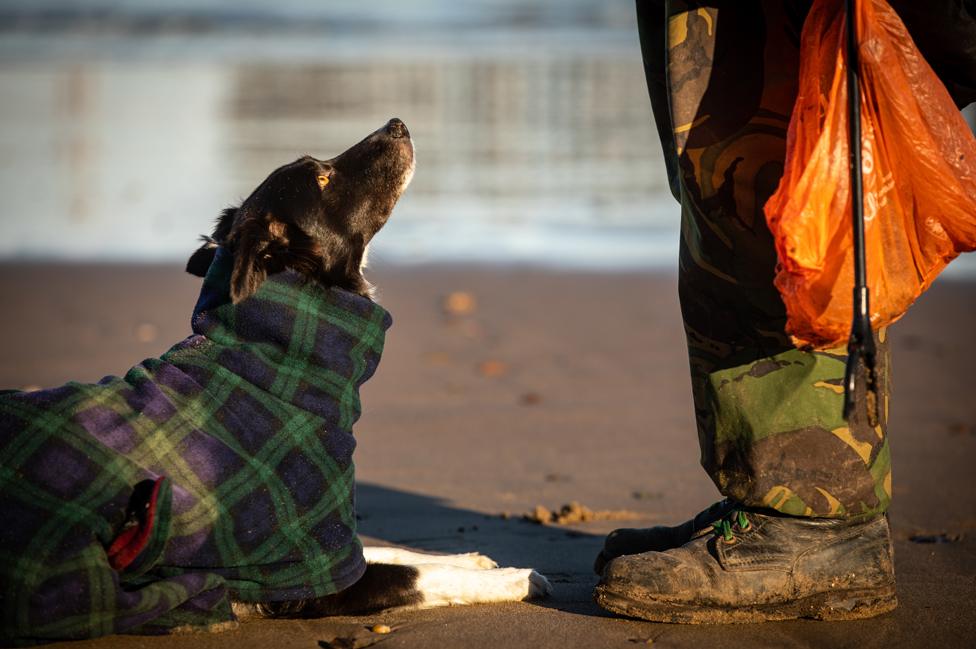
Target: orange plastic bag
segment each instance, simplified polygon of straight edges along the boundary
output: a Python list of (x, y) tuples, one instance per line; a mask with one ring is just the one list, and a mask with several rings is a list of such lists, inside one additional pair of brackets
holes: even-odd
[[(976, 140), (942, 84), (920, 54), (900, 19), (884, 0), (858, 0), (856, 14), (859, 46), (866, 257), (872, 326), (875, 330), (897, 320), (954, 257), (976, 247)], [(807, 18), (802, 33), (799, 93), (789, 127), (786, 164), (781, 184), (763, 208), (780, 257), (775, 283), (785, 302), (788, 316), (787, 331), (797, 344), (821, 349), (846, 343), (852, 322), (853, 246), (849, 167), (844, 4), (841, 0), (816, 0)]]

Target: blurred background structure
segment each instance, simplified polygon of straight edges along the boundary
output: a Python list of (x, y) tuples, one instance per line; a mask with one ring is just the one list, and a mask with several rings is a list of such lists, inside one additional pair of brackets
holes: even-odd
[[(304, 0), (3, 0), (0, 11), (0, 259), (150, 261), (182, 261), (222, 208), (243, 199), (272, 169), (305, 153), (330, 158), (396, 115), (407, 121), (418, 148), (418, 172), (395, 217), (373, 245), (373, 264), (442, 262), (530, 263), (566, 268), (675, 268), (679, 211), (668, 190), (643, 78), (631, 0), (434, 0), (312, 1)], [(973, 275), (976, 263), (963, 257), (948, 270)]]
[(409, 125), (418, 149), (418, 173), (390, 224), (374, 243), (372, 261), (406, 263), (447, 261), (508, 262), (591, 268), (674, 267), (679, 212), (668, 190), (643, 78), (631, 0), (476, 0), (280, 1), (236, 0), (5, 0), (0, 6), (0, 242), (0, 258), (142, 261), (182, 261), (222, 208), (243, 198), (274, 168), (304, 153), (330, 158), (396, 115)]
[[(410, 125), (418, 150), (418, 174), (392, 221), (373, 246), (373, 263), (475, 262), (540, 264), (566, 268), (675, 268), (679, 212), (668, 190), (643, 78), (631, 0), (417, 0), (331, 1), (283, 0), (3, 0), (0, 11), (0, 259), (181, 261), (223, 207), (241, 200), (272, 169), (305, 153), (328, 158), (338, 153), (395, 115)], [(976, 264), (962, 258), (949, 271), (976, 270)]]

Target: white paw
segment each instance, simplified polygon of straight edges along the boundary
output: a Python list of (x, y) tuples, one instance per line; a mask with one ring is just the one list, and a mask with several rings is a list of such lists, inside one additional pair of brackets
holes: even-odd
[(552, 586), (545, 576), (531, 569), (529, 576), (529, 591), (525, 599), (532, 599), (545, 597), (552, 593)]
[(418, 566), (418, 576), (417, 587), (423, 597), (422, 607), (520, 601), (545, 596), (551, 592), (551, 586), (544, 576), (531, 569), (507, 568), (483, 569), (475, 569), (452, 566), (431, 564)]
[(539, 598), (549, 595), (552, 590), (550, 583), (543, 575), (532, 569), (503, 568), (495, 571), (504, 576), (506, 595), (501, 601), (518, 601)]

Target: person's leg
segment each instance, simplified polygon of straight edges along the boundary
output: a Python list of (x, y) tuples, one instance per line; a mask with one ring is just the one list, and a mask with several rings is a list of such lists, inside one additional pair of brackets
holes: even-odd
[[(643, 52), (656, 118), (662, 120), (659, 66), (666, 64), (667, 105), (675, 164), (671, 168), (682, 206), (679, 291), (689, 350), (693, 392), (703, 466), (729, 502), (717, 512), (719, 519), (733, 508), (747, 510), (757, 525), (733, 516), (724, 527), (723, 539), (744, 539), (724, 556), (751, 548), (763, 560), (804, 551), (793, 540), (847, 537), (857, 529), (868, 542), (844, 548), (848, 555), (874, 567), (874, 581), (852, 585), (854, 590), (879, 584), (884, 592), (878, 597), (866, 598), (851, 617), (873, 614), (894, 606), (887, 522), (880, 516), (890, 501), (890, 461), (885, 433), (888, 390), (886, 345), (879, 339), (883, 406), (879, 426), (869, 426), (861, 410), (847, 423), (841, 418), (846, 352), (842, 349), (816, 353), (795, 348), (784, 331), (785, 309), (773, 282), (777, 255), (761, 209), (781, 178), (786, 147), (786, 131), (797, 88), (799, 31), (804, 15), (804, 4), (779, 1), (669, 2), (664, 10), (660, 3), (638, 0)], [(636, 563), (612, 562), (598, 594), (606, 608), (654, 619), (668, 619), (609, 601), (614, 595), (682, 589), (690, 593), (689, 606), (696, 607), (694, 588), (673, 581), (667, 572), (678, 556), (670, 552)], [(701, 554), (712, 535), (691, 539), (708, 521), (696, 519), (669, 540), (663, 528), (611, 535), (601, 559), (645, 549), (662, 550), (661, 542), (687, 543)], [(772, 583), (728, 584), (720, 573), (718, 581), (701, 578), (698, 587), (747, 592), (753, 587), (776, 590)], [(792, 606), (758, 613), (743, 599), (749, 620), (805, 614)], [(714, 606), (737, 607), (715, 592)], [(681, 557), (685, 570), (702, 556)], [(721, 621), (696, 614), (686, 621)], [(728, 566), (697, 567), (710, 574)], [(819, 562), (806, 572), (823, 576)], [(756, 546), (758, 527), (766, 538)], [(666, 129), (659, 128), (668, 153)], [(794, 539), (768, 538), (788, 534)]]
[[(922, 5), (911, 0), (891, 0), (891, 4), (905, 24), (926, 60), (932, 66), (958, 105), (963, 107), (976, 99), (976, 0), (940, 0)], [(638, 23), (643, 51), (643, 59), (652, 106), (667, 164), (672, 193), (680, 200), (681, 196), (679, 167), (674, 128), (671, 121), (671, 95), (668, 84), (667, 63), (668, 26), (666, 0), (637, 0)], [(723, 502), (706, 510), (685, 523), (674, 527), (617, 530), (610, 535), (595, 565), (596, 573), (601, 573), (606, 562), (617, 556), (651, 550), (664, 550), (682, 545), (706, 525), (722, 515), (729, 503)], [(884, 492), (879, 501), (890, 495), (890, 475), (887, 448), (883, 446), (877, 457), (883, 461), (872, 464), (871, 470), (876, 492), (879, 485)], [(803, 0), (796, 0), (785, 5), (791, 22), (797, 24), (805, 9)], [(677, 18), (676, 45), (681, 46), (687, 40), (687, 26), (689, 18)], [(673, 8), (671, 12), (706, 8), (703, 4)], [(709, 441), (715, 439), (706, 421), (704, 428)], [(803, 497), (791, 504), (806, 509)], [(869, 457), (875, 453), (876, 445), (870, 448)], [(721, 4), (707, 5), (720, 10)], [(856, 425), (852, 437), (861, 429)], [(701, 377), (696, 373), (696, 385)], [(686, 34), (682, 40), (682, 28)]]
[[(846, 518), (883, 513), (890, 499), (890, 464), (884, 411), (878, 427), (869, 427), (862, 408), (846, 423), (841, 416), (846, 355), (843, 349), (812, 353), (794, 348), (784, 331), (785, 309), (773, 281), (777, 255), (761, 209), (781, 178), (786, 147), (786, 131), (797, 90), (799, 29), (803, 15), (789, 13), (790, 3), (734, 1), (697, 8), (670, 2), (668, 67), (671, 112), (679, 163), (682, 212), (679, 291), (688, 345), (703, 466), (723, 494), (746, 506), (770, 508), (790, 515)], [(879, 340), (883, 401), (887, 403), (887, 346)]]

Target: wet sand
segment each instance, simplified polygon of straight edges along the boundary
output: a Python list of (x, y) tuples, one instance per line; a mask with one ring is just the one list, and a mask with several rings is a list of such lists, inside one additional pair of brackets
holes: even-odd
[[(894, 393), (890, 432), (894, 458), (894, 503), (891, 510), (901, 606), (893, 613), (871, 620), (845, 623), (789, 622), (740, 627), (681, 627), (610, 618), (589, 600), (596, 577), (589, 569), (605, 533), (615, 527), (679, 521), (718, 498), (715, 490), (700, 468), (674, 277), (654, 274), (578, 273), (454, 266), (422, 268), (380, 267), (370, 274), (394, 320), (378, 375), (363, 389), (364, 414), (356, 429), (361, 531), (368, 541), (446, 552), (480, 550), (504, 564), (536, 567), (553, 581), (555, 594), (541, 602), (383, 613), (362, 618), (246, 623), (231, 632), (166, 638), (115, 637), (63, 646), (105, 649), (140, 647), (315, 647), (341, 624), (386, 623), (395, 629), (384, 641), (388, 647), (629, 646), (649, 640), (662, 647), (837, 647), (976, 647), (976, 402), (970, 376), (976, 363), (974, 283), (940, 281), (892, 331)], [(186, 335), (199, 281), (170, 266), (14, 265), (0, 265), (0, 387), (53, 386), (70, 379), (97, 380), (162, 351)], [(623, 523), (606, 520), (559, 526), (535, 525), (517, 517), (541, 505), (554, 510), (574, 499), (595, 510), (636, 512), (642, 519)], [(466, 291), (476, 302), (468, 315), (446, 315), (442, 300), (453, 291)], [(918, 543), (909, 539), (919, 535), (954, 542)]]

